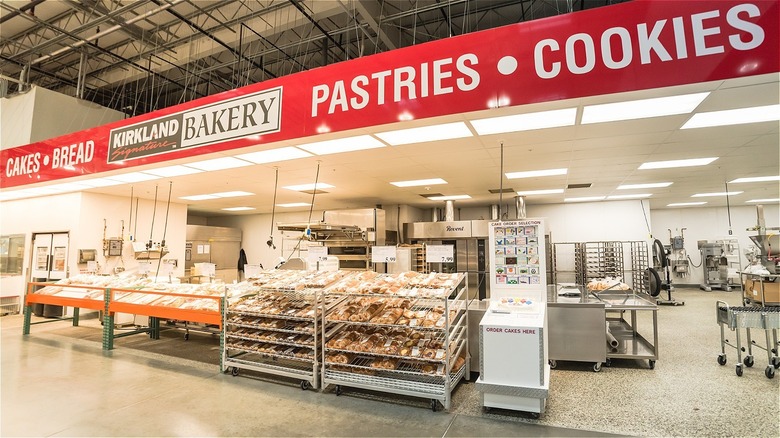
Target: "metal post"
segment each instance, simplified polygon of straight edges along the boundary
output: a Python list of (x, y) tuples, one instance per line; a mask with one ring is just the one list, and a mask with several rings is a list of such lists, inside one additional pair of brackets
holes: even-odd
[(104, 293), (103, 338), (103, 350), (113, 350), (114, 332), (114, 315), (109, 311), (111, 296), (111, 290), (107, 288)]
[(32, 311), (32, 305), (26, 305), (25, 307), (24, 314), (23, 335), (29, 335), (30, 333), (30, 327)]
[(80, 308), (76, 307), (75, 309), (74, 307), (74, 312), (72, 320), (73, 321), (72, 324), (74, 326), (78, 326), (79, 324), (79, 316)]

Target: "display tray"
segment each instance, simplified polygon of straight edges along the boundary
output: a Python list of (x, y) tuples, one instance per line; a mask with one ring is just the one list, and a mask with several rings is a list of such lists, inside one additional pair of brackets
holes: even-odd
[(267, 343), (279, 345), (283, 345), (295, 347), (302, 347), (313, 348), (315, 344), (313, 336), (309, 342), (303, 342), (289, 341), (281, 339), (277, 339), (267, 338), (245, 335), (227, 333), (226, 336), (229, 339), (234, 339), (250, 341)]
[[(238, 310), (234, 310), (230, 309), (228, 313), (259, 317), (274, 319), (283, 319), (293, 321), (313, 321), (314, 316), (292, 316), (281, 314), (272, 314)], [(318, 317), (321, 313), (321, 310), (318, 308), (317, 313)]]
[[(311, 363), (314, 359), (314, 354), (309, 354), (305, 357), (301, 357), (293, 356), (288, 354), (259, 352), (254, 350), (233, 344), (229, 343), (226, 343), (225, 348), (228, 349), (267, 358), (285, 359), (287, 360), (299, 362), (307, 362)], [(293, 348), (304, 348), (311, 349), (306, 347), (290, 347)]]
[(307, 334), (314, 335), (313, 321), (311, 325), (304, 329), (296, 329), (297, 325), (293, 324), (287, 324), (283, 327), (279, 328), (279, 327), (266, 326), (249, 323), (238, 322), (228, 319), (226, 322), (228, 326), (242, 328), (255, 329), (259, 330), (276, 332), (294, 334)]
[(242, 352), (240, 355), (228, 358), (223, 364), (224, 367), (235, 366), (240, 368), (249, 369), (260, 371), (272, 370), (284, 373), (288, 372), (294, 375), (307, 376), (311, 376), (313, 372), (311, 361), (307, 361), (290, 360), (286, 358), (265, 356), (260, 354), (249, 352)]
[[(326, 384), (337, 384), (371, 390), (387, 390), (391, 392), (404, 395), (430, 397), (442, 400), (447, 399), (446, 388), (446, 381), (443, 375), (436, 376), (415, 374), (408, 374), (401, 379), (402, 373), (398, 371), (391, 372), (383, 371), (367, 374), (358, 374), (351, 372), (347, 372), (332, 368), (326, 364), (324, 374)], [(465, 366), (450, 375), (450, 386), (453, 387), (465, 375)], [(372, 372), (376, 369), (367, 369)]]

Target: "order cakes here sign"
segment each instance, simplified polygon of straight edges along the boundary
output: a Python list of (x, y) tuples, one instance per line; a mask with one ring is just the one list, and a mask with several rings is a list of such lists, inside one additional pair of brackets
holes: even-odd
[(224, 151), (262, 145), (271, 150), (278, 141), (418, 119), (518, 105), (780, 72), (780, 0), (709, 2), (636, 1), (501, 27), (355, 59), (239, 88), (117, 122), (0, 152), (1, 188), (7, 188)]

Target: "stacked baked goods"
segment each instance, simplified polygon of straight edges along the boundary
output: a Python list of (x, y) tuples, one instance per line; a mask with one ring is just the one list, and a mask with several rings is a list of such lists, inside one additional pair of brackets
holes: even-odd
[(623, 280), (619, 277), (617, 278), (608, 277), (601, 279), (593, 279), (588, 282), (586, 286), (588, 290), (593, 291), (616, 290), (630, 290), (630, 287), (625, 283), (621, 281)]

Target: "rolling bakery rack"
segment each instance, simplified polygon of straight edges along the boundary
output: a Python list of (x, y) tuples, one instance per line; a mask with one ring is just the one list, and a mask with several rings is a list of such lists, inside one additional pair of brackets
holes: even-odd
[(452, 388), (469, 373), (467, 362), (468, 340), (466, 332), (468, 325), (467, 274), (426, 274), (410, 272), (398, 274), (380, 274), (365, 272), (348, 277), (328, 289), (327, 294), (340, 298), (325, 306), (322, 340), (324, 359), (322, 374), (323, 389), (334, 384), (336, 395), (340, 395), (344, 386), (395, 394), (431, 399), (431, 410), (436, 410), (439, 401), (446, 409), (450, 409)]
[[(725, 349), (726, 345), (736, 349), (738, 362), (735, 367), (735, 374), (741, 377), (743, 373), (743, 366), (750, 368), (755, 364), (751, 348), (755, 347), (766, 351), (768, 364), (765, 370), (765, 376), (770, 379), (774, 378), (776, 369), (780, 367), (780, 357), (778, 357), (778, 328), (780, 328), (780, 307), (767, 307), (749, 306), (731, 307), (723, 301), (717, 300), (716, 306), (717, 321), (720, 327), (721, 341), (721, 353), (718, 357), (718, 363), (722, 366), (727, 364), (727, 358)], [(764, 329), (765, 335), (766, 347), (759, 346), (751, 337), (751, 329)], [(747, 338), (747, 353), (743, 361), (742, 354), (744, 349), (741, 343), (740, 329), (745, 329)], [(736, 345), (732, 344), (725, 336), (725, 329), (726, 325), (732, 331), (736, 331)]]
[(278, 270), (260, 273), (258, 277), (250, 280), (255, 290), (238, 301), (227, 306), (224, 312), (224, 334), (221, 345), (221, 371), (230, 370), (233, 376), (237, 376), (241, 368), (300, 380), (301, 389), (319, 388), (321, 357), (319, 337), (323, 305), (334, 299), (324, 295), (323, 287), (347, 275), (343, 272)]

